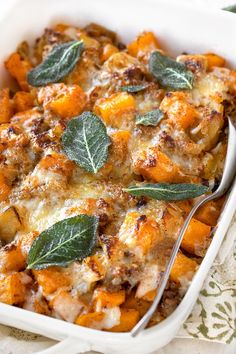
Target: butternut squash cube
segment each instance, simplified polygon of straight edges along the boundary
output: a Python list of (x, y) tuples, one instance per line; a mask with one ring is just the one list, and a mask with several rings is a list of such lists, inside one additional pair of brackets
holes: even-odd
[(154, 299), (157, 293), (157, 291), (155, 290), (151, 290), (142, 297), (143, 299), (144, 300), (150, 302), (152, 302)]
[(18, 215), (17, 211), (14, 207), (10, 207), (2, 212), (0, 215), (0, 239), (1, 239), (8, 243), (12, 241), (16, 233), (21, 227), (21, 222)]
[(108, 331), (113, 332), (128, 332), (132, 330), (139, 320), (140, 316), (138, 311), (134, 309), (121, 309), (120, 324), (115, 326), (108, 330)]
[(26, 111), (31, 109), (34, 105), (34, 99), (32, 95), (29, 92), (19, 91), (14, 95), (13, 101), (14, 105), (14, 109), (16, 113)]
[(10, 305), (17, 304), (24, 302), (26, 290), (24, 285), (21, 280), (21, 274), (19, 273), (16, 273), (0, 278), (0, 302), (2, 302)]
[(135, 109), (135, 101), (132, 95), (129, 94), (125, 92), (121, 92), (113, 94), (111, 96), (107, 98), (103, 98), (99, 100), (98, 101), (95, 106), (95, 113), (101, 117), (106, 125), (110, 125), (119, 128), (120, 124), (120, 122), (122, 119), (122, 115), (125, 113), (133, 112)]
[(201, 207), (195, 215), (195, 218), (203, 223), (204, 223), (211, 226), (216, 226), (218, 218), (219, 218), (221, 210), (222, 204), (222, 202), (220, 201), (210, 201)]
[(122, 308), (129, 309), (134, 309), (138, 311), (141, 317), (146, 313), (150, 306), (150, 302), (145, 300), (143, 299), (145, 298), (137, 298), (135, 295), (135, 291), (132, 291), (131, 294), (128, 295), (127, 298), (125, 302), (122, 306)]
[(108, 59), (114, 54), (118, 52), (119, 52), (118, 48), (115, 46), (109, 43), (107, 44), (103, 47), (103, 50), (101, 58), (102, 62), (104, 62)]
[(171, 161), (169, 157), (160, 151), (155, 147), (140, 152), (137, 158), (134, 163), (135, 172), (142, 175), (145, 178), (160, 183), (164, 182), (168, 183), (177, 182), (179, 179), (180, 174), (179, 167)]
[(167, 116), (172, 122), (177, 124), (183, 129), (185, 129), (191, 126), (195, 123), (197, 116), (198, 118), (198, 113), (194, 107), (194, 106), (189, 103), (188, 100), (187, 94), (182, 92), (172, 92), (167, 95), (164, 98), (161, 103), (160, 108)]
[(50, 110), (55, 114), (65, 119), (70, 119), (75, 116), (81, 114), (87, 103), (87, 97), (83, 90), (77, 85), (66, 85), (62, 83), (58, 83), (60, 84), (55, 84), (41, 88), (38, 94), (38, 100), (40, 104), (43, 104), (44, 108)]
[(96, 328), (103, 319), (105, 315), (105, 313), (101, 312), (90, 312), (92, 313), (83, 314), (77, 317), (75, 324), (86, 327), (92, 328)]
[(31, 70), (31, 65), (28, 61), (21, 59), (20, 55), (19, 54), (15, 52), (6, 60), (5, 65), (6, 68), (9, 72), (17, 81), (20, 87), (23, 91), (29, 91), (29, 85), (27, 81), (27, 75), (30, 70)]
[(0, 176), (0, 202), (3, 201), (5, 201), (8, 197), (11, 191), (11, 187), (7, 184), (7, 182), (5, 178), (1, 173)]
[(153, 33), (154, 32), (143, 32), (132, 42), (127, 46), (129, 54), (135, 57), (142, 57), (151, 52), (157, 49), (160, 49), (160, 45), (157, 39)]
[(170, 277), (171, 280), (177, 283), (181, 283), (182, 281), (186, 279), (190, 281), (193, 277), (198, 265), (194, 260), (186, 256), (181, 253), (178, 253), (177, 257), (173, 266), (171, 270)]
[(190, 253), (193, 254), (201, 256), (203, 251), (206, 249), (209, 243), (211, 230), (211, 226), (205, 224), (198, 220), (194, 218), (193, 217), (186, 231), (183, 239), (181, 244), (181, 248)]
[(4, 273), (23, 270), (25, 267), (25, 259), (21, 251), (17, 246), (13, 244), (9, 244), (1, 249), (0, 252), (0, 272)]
[(12, 117), (13, 111), (12, 103), (11, 102), (10, 98), (9, 89), (7, 88), (3, 88), (5, 89), (0, 90), (0, 124), (9, 122), (11, 117)]
[(207, 53), (203, 55), (206, 57), (208, 66), (208, 70), (210, 70), (214, 67), (224, 67), (225, 65), (225, 59), (222, 57), (214, 53)]
[(98, 290), (95, 295), (95, 299), (97, 304), (102, 307), (113, 307), (121, 305), (125, 300), (125, 291), (122, 290), (117, 292), (110, 292), (103, 290)]
[(70, 287), (71, 283), (70, 278), (58, 268), (55, 267), (51, 267), (46, 269), (40, 270), (33, 270), (33, 273), (39, 285), (42, 287), (44, 296), (54, 293), (58, 288), (66, 288)]

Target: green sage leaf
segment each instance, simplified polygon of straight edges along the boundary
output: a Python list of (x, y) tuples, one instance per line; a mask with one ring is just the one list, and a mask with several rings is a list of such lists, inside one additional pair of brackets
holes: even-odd
[(131, 93), (135, 93), (145, 90), (148, 86), (148, 84), (143, 84), (141, 85), (131, 85), (123, 86), (121, 87), (121, 91), (123, 91)]
[(76, 64), (79, 59), (84, 48), (83, 41), (71, 41), (62, 44), (56, 45), (42, 63), (28, 73), (27, 79), (29, 84), (36, 87), (43, 86), (48, 84), (57, 82), (62, 79), (67, 75), (74, 69)]
[(142, 115), (138, 115), (136, 118), (136, 125), (153, 126), (157, 126), (160, 121), (164, 118), (164, 114), (160, 109), (156, 109)]
[(223, 8), (223, 10), (228, 11), (234, 13), (236, 13), (236, 4), (234, 5), (233, 5)]
[(82, 260), (90, 255), (96, 243), (96, 236), (98, 224), (98, 220), (95, 216), (80, 215), (57, 222), (48, 229), (42, 232), (33, 242), (28, 255), (28, 269), (42, 269), (51, 266), (61, 266), (63, 267), (76, 260)]
[(104, 124), (99, 117), (94, 114), (90, 112), (84, 112), (79, 116), (69, 121), (67, 127), (62, 136), (62, 145), (64, 152), (70, 160), (75, 161), (78, 165), (86, 170), (95, 174), (104, 165), (107, 160), (108, 156), (108, 148), (110, 144), (110, 139), (107, 133), (106, 128)]
[(199, 196), (206, 193), (209, 189), (205, 186), (200, 184), (173, 184), (163, 183), (155, 184), (147, 183), (147, 184), (144, 183), (130, 186), (124, 190), (132, 195), (137, 197), (140, 196), (146, 196), (150, 197), (154, 199), (166, 201), (173, 201), (191, 199)]
[(192, 72), (188, 70), (184, 64), (176, 62), (176, 61), (164, 55), (157, 51), (151, 53), (149, 61), (149, 69), (150, 73), (154, 76), (161, 86), (171, 89), (177, 90), (188, 89), (193, 89), (193, 83), (194, 77)]

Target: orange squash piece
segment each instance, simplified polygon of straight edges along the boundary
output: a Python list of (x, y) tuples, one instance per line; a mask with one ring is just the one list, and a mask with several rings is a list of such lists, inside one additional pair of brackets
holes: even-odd
[(157, 49), (160, 49), (160, 45), (158, 41), (153, 32), (143, 32), (132, 42), (127, 46), (129, 54), (135, 57), (141, 57)]
[(121, 305), (125, 300), (125, 291), (122, 290), (117, 292), (110, 292), (102, 290), (98, 290), (95, 296), (96, 302), (102, 307), (113, 307)]
[(193, 277), (198, 265), (194, 260), (182, 254), (183, 253), (178, 253), (177, 257), (173, 266), (171, 270), (170, 277), (171, 280), (177, 283), (181, 283), (182, 280), (186, 279), (190, 281)]
[(121, 309), (120, 324), (115, 326), (108, 330), (108, 331), (113, 332), (127, 332), (131, 331), (133, 327), (137, 324), (138, 321), (140, 316), (138, 311), (134, 309)]
[(105, 123), (106, 125), (110, 125), (119, 128), (120, 124), (120, 122), (122, 119), (122, 114), (134, 111), (135, 109), (135, 101), (132, 95), (129, 94), (125, 92), (120, 92), (118, 93), (112, 94), (111, 96), (107, 98), (103, 98), (98, 101), (95, 106), (95, 113), (101, 117)]
[(87, 103), (87, 97), (85, 93), (79, 85), (66, 85), (62, 83), (54, 84), (41, 88), (38, 94), (38, 100), (40, 104), (43, 104), (44, 108), (50, 110), (55, 114), (65, 119), (70, 119), (75, 116), (81, 114)]
[(137, 158), (134, 163), (135, 171), (140, 174), (145, 178), (149, 180), (152, 180), (158, 183), (166, 182), (167, 183), (177, 182), (179, 178), (180, 174), (179, 167), (171, 161), (169, 157), (155, 147), (147, 149), (141, 152)]
[(201, 255), (203, 250), (207, 247), (209, 242), (211, 230), (211, 226), (205, 224), (198, 220), (194, 218), (193, 217), (185, 233), (183, 240), (181, 244), (181, 248), (188, 252), (192, 254)]
[(152, 290), (148, 292), (142, 297), (143, 299), (144, 300), (150, 302), (152, 302), (154, 299), (157, 293), (157, 292), (156, 290)]
[(5, 178), (1, 173), (0, 176), (0, 202), (3, 201), (5, 201), (8, 197), (11, 191), (11, 187), (7, 184), (7, 182)]
[(92, 328), (96, 328), (98, 325), (103, 319), (105, 315), (105, 313), (101, 312), (90, 312), (92, 313), (84, 314), (83, 314), (77, 317), (76, 321), (75, 319), (75, 324), (86, 327)]
[(186, 94), (182, 92), (170, 92), (169, 94), (165, 96), (161, 103), (160, 108), (167, 116), (170, 120), (177, 124), (182, 128), (185, 129), (191, 126), (195, 123), (197, 116), (198, 118), (198, 113), (194, 107), (194, 106), (189, 103), (188, 100), (187, 94)]
[(29, 85), (27, 81), (27, 76), (28, 72), (32, 69), (31, 65), (28, 61), (21, 59), (20, 55), (17, 53), (13, 53), (7, 60), (5, 63), (6, 68), (9, 72), (17, 81), (20, 87), (23, 91), (29, 91)]
[(108, 59), (114, 54), (118, 52), (119, 52), (118, 48), (115, 46), (109, 43), (107, 44), (103, 47), (103, 50), (101, 58), (102, 62), (104, 62)]
[(211, 201), (202, 206), (196, 213), (195, 216), (196, 219), (210, 226), (216, 226), (218, 219), (219, 218), (223, 202), (223, 198), (222, 200), (215, 201)]
[(139, 298), (135, 297), (135, 291), (132, 291), (131, 294), (128, 295), (126, 300), (124, 304), (123, 303), (122, 308), (129, 309), (134, 309), (138, 311), (141, 317), (146, 313), (150, 306), (150, 301), (144, 300), (144, 298)]
[(208, 70), (210, 70), (214, 67), (224, 67), (226, 62), (224, 58), (214, 53), (207, 53), (203, 55), (206, 57), (208, 66)]
[(0, 238), (6, 242), (7, 243), (12, 242), (18, 230), (20, 230), (21, 226), (21, 221), (16, 208), (14, 207), (10, 207), (8, 208), (3, 210), (0, 214)]
[(48, 295), (53, 293), (59, 288), (64, 288), (70, 287), (71, 282), (68, 276), (55, 267), (51, 267), (46, 269), (40, 270), (33, 270), (33, 273), (39, 285), (42, 287), (44, 295)]
[(0, 270), (3, 274), (4, 273), (23, 270), (25, 267), (25, 259), (20, 249), (15, 245), (14, 244), (10, 244), (8, 248), (2, 248), (0, 251)]
[(21, 278), (21, 274), (19, 273), (16, 273), (0, 278), (0, 302), (2, 302), (10, 305), (17, 304), (24, 302), (26, 293), (25, 285), (22, 283)]
[(9, 89), (7, 88), (5, 88), (0, 90), (0, 124), (9, 122), (11, 117), (12, 117), (13, 111), (12, 102), (11, 104)]
[(13, 101), (14, 103), (14, 109), (16, 113), (26, 111), (31, 109), (34, 105), (34, 99), (32, 95), (29, 92), (19, 91), (14, 95)]

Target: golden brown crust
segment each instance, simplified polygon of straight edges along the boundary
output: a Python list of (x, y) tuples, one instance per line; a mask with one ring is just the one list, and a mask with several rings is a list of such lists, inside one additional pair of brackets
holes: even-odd
[[(134, 197), (123, 191), (124, 187), (137, 182), (198, 183), (220, 179), (226, 151), (225, 115), (235, 112), (236, 72), (224, 67), (224, 59), (212, 53), (193, 55), (180, 55), (177, 60), (183, 63), (194, 73), (195, 81), (193, 90), (171, 92), (160, 87), (148, 72), (148, 60), (152, 50), (161, 50), (159, 41), (152, 32), (145, 32), (127, 46), (120, 43), (116, 34), (97, 24), (91, 24), (82, 29), (65, 24), (58, 24), (54, 28), (46, 29), (31, 51), (27, 43), (23, 42), (6, 61), (6, 67), (19, 86), (13, 95), (7, 87), (0, 91), (0, 239), (2, 245), (0, 267), (0, 301), (19, 306), (40, 313), (51, 315), (84, 326), (116, 332), (130, 330), (149, 307), (155, 295), (159, 280), (184, 219), (192, 206), (192, 201), (166, 202), (143, 197)], [(80, 262), (74, 262), (66, 268), (54, 267), (38, 271), (26, 270), (27, 256), (32, 242), (40, 233), (57, 221), (78, 214), (96, 215), (99, 219), (98, 245), (93, 255)], [(150, 325), (157, 323), (170, 314), (180, 301), (180, 287), (190, 281), (211, 239), (211, 227), (215, 226), (223, 200), (207, 205), (197, 213), (187, 232), (163, 299)], [(86, 110), (91, 110), (103, 120), (111, 140), (107, 162), (96, 175), (90, 174), (68, 159), (62, 152), (61, 137), (70, 119)], [(72, 72), (60, 82), (35, 89), (29, 85), (26, 78), (28, 71), (44, 59), (56, 44), (67, 42), (75, 39), (84, 41), (85, 49), (81, 58)], [(136, 114), (143, 114), (158, 108), (162, 109), (165, 118), (156, 126), (135, 125)], [(121, 90), (122, 86), (144, 84), (146, 88), (136, 93), (129, 93)], [(11, 218), (11, 228), (5, 228)]]

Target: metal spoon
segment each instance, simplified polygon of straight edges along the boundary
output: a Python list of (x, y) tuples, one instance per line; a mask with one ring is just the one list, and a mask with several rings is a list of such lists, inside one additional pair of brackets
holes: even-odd
[(236, 172), (236, 129), (231, 119), (232, 118), (228, 118), (228, 140), (227, 151), (223, 174), (220, 184), (216, 191), (200, 200), (195, 204), (189, 214), (185, 221), (174, 246), (171, 255), (169, 262), (165, 271), (162, 276), (158, 289), (157, 294), (151, 306), (147, 312), (142, 318), (136, 325), (131, 332), (131, 336), (135, 337), (141, 330), (145, 328), (151, 318), (157, 307), (161, 299), (169, 278), (172, 267), (174, 263), (182, 241), (183, 237), (188, 226), (192, 218), (195, 213), (203, 204), (221, 196), (226, 193), (230, 186), (235, 176)]

